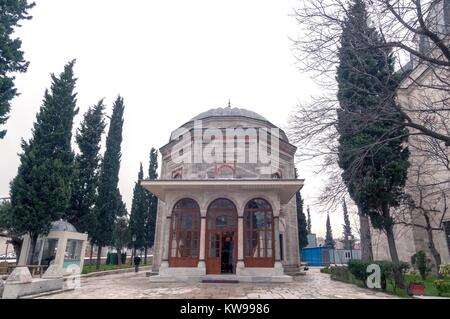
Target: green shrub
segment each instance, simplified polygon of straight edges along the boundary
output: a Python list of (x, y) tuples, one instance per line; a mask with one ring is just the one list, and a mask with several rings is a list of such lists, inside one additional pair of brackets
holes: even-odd
[(444, 294), (450, 294), (450, 281), (439, 279), (441, 280), (435, 280), (433, 283), (433, 284), (436, 288), (438, 292), (439, 296), (441, 296)]
[(380, 267), (381, 277), (380, 279), (381, 289), (386, 290), (388, 280), (394, 282), (394, 275), (396, 271), (400, 272), (403, 277), (409, 268), (409, 264), (404, 262), (395, 263), (388, 261), (375, 261), (369, 262), (358, 260), (351, 260), (348, 264), (348, 269), (351, 274), (358, 280), (362, 281), (366, 287), (367, 277), (371, 274), (367, 272), (368, 265), (375, 264)]
[(348, 269), (350, 272), (355, 278), (364, 282), (366, 282), (367, 276), (368, 278), (369, 273), (367, 273), (367, 267), (372, 263), (368, 262), (359, 260), (350, 260), (348, 264)]
[(321, 268), (320, 271), (321, 273), (330, 274), (331, 274), (331, 272), (330, 267), (326, 266), (328, 267)]
[(450, 264), (441, 264), (440, 267), (439, 274), (444, 277), (450, 277)]
[(426, 280), (427, 276), (431, 272), (432, 268), (431, 260), (427, 258), (425, 252), (421, 250), (422, 251), (419, 251), (411, 257), (411, 265), (417, 270), (418, 270), (422, 280)]
[(351, 274), (346, 266), (337, 266), (332, 268), (331, 269), (331, 278), (335, 280), (351, 283), (352, 281), (350, 276)]
[[(106, 264), (109, 265), (118, 265), (118, 254), (116, 253), (108, 253), (107, 255)], [(126, 259), (127, 257), (126, 253), (122, 253), (121, 256), (121, 258), (122, 264), (126, 263)]]

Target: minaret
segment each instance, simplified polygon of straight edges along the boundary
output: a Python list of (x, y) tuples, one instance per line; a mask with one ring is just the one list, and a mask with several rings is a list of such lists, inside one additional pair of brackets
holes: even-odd
[(229, 108), (231, 108), (231, 100), (229, 98), (228, 107)]

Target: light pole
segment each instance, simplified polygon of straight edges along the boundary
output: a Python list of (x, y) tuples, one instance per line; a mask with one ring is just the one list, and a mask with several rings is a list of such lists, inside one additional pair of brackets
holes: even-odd
[[(136, 256), (136, 243), (135, 245), (136, 240), (136, 236), (134, 233), (132, 236), (133, 248), (133, 259)], [(132, 264), (134, 264), (134, 262), (132, 258)]]

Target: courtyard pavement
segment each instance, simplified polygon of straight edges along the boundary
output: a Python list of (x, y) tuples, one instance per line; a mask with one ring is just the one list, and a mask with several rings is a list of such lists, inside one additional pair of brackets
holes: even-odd
[(381, 299), (394, 298), (393, 296), (372, 290), (360, 288), (353, 285), (332, 281), (328, 275), (320, 273), (316, 270), (310, 270), (306, 276), (295, 277), (295, 281), (291, 283), (273, 284), (255, 283), (223, 284), (201, 283), (194, 284), (180, 283), (151, 283), (143, 272), (137, 274), (133, 273), (118, 274), (95, 277), (81, 278), (81, 288), (73, 290), (45, 296), (40, 298), (59, 299), (111, 299), (115, 298), (124, 299), (217, 299), (318, 299), (336, 299), (340, 298), (353, 299)]

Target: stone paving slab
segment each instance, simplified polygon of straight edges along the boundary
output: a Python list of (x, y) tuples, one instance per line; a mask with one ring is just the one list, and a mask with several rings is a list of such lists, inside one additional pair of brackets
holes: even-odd
[(255, 283), (221, 284), (199, 283), (195, 284), (181, 283), (151, 283), (143, 272), (137, 274), (133, 273), (116, 274), (99, 277), (81, 278), (81, 287), (74, 290), (41, 297), (47, 299), (167, 299), (286, 299), (388, 299), (396, 297), (381, 292), (362, 288), (353, 285), (331, 280), (328, 275), (315, 272), (311, 272), (304, 276), (296, 277), (293, 282), (280, 284), (272, 283)]

